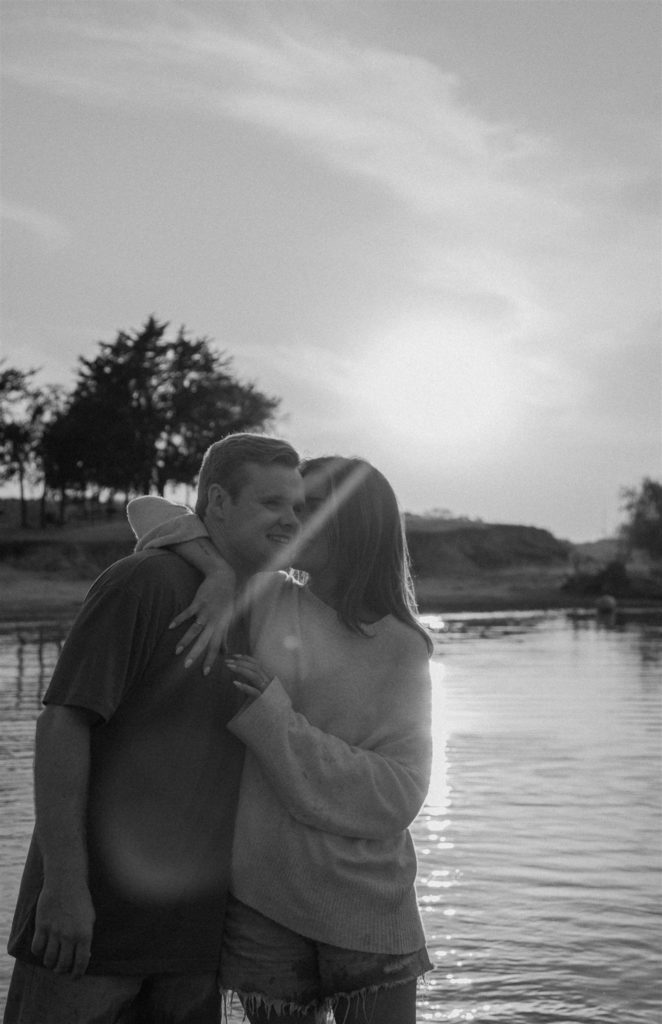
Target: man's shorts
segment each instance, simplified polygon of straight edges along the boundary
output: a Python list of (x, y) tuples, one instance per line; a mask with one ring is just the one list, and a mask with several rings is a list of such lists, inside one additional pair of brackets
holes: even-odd
[(408, 954), (396, 955), (348, 950), (306, 938), (277, 923), (230, 896), (225, 918), (221, 976), (223, 990), (237, 994), (247, 1009), (262, 1007), (282, 1014), (289, 1013), (323, 1020), (326, 1012), (343, 1001), (415, 980), (433, 967), (424, 948)]
[(221, 1018), (222, 1001), (217, 974), (138, 976), (114, 975), (86, 975), (77, 979), (16, 960), (14, 967), (4, 1017), (4, 1024), (121, 1024), (142, 1024), (146, 1021), (167, 1021), (171, 1024), (218, 1024)]

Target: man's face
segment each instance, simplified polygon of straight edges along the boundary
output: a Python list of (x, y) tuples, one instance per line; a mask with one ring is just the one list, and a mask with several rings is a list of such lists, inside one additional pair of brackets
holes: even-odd
[(219, 486), (210, 487), (210, 502), (205, 520), (211, 539), (237, 572), (247, 574), (268, 569), (285, 568), (291, 564), (293, 542), (298, 535), (304, 499), (303, 481), (298, 470), (279, 465), (262, 466), (250, 463), (246, 467), (245, 483), (234, 500)]

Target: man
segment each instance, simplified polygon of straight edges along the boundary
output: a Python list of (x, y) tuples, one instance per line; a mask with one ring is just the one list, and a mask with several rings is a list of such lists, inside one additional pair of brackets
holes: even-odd
[[(139, 552), (115, 563), (93, 585), (67, 639), (44, 701), (37, 727), (35, 770), (36, 827), (23, 877), (9, 945), (15, 961), (4, 1024), (104, 1024), (169, 1021), (173, 1024), (218, 1024), (221, 1008), (217, 980), (235, 809), (243, 750), (223, 727), (242, 702), (223, 661), (207, 674), (186, 668), (174, 654), (182, 635), (168, 625), (191, 602), (201, 579), (197, 571), (173, 553), (160, 549)], [(261, 568), (287, 562), (288, 547), (298, 531), (303, 492), (297, 453), (286, 442), (251, 434), (235, 434), (211, 446), (202, 463), (197, 506), (214, 546), (234, 572), (238, 585)], [(244, 638), (235, 634), (232, 648), (244, 649)]]

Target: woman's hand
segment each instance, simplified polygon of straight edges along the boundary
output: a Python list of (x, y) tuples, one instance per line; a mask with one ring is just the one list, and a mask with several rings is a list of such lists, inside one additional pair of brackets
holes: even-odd
[(243, 680), (233, 680), (234, 685), (251, 699), (257, 699), (266, 689), (271, 681), (259, 664), (252, 656), (238, 654), (226, 656), (226, 663), (232, 671), (243, 677)]
[(235, 583), (235, 576), (228, 567), (217, 571), (207, 576), (199, 587), (191, 604), (171, 622), (169, 629), (175, 628), (195, 616), (195, 621), (178, 642), (175, 654), (180, 654), (188, 645), (193, 644), (186, 658), (185, 667), (190, 667), (204, 652), (203, 674), (207, 675), (225, 642), (234, 611)]

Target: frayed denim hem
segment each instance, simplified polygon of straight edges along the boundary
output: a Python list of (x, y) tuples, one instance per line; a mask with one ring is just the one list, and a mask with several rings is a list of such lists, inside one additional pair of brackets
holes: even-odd
[(304, 1018), (312, 1014), (315, 1024), (326, 1024), (334, 1020), (331, 1010), (330, 1017), (326, 1005), (326, 1000), (322, 1003), (318, 1000), (314, 1000), (306, 1005), (284, 999), (272, 998), (263, 994), (234, 991), (223, 991), (223, 1021), (228, 1022), (228, 1005), (231, 1009), (235, 1004), (235, 1000), (239, 1002), (242, 1008), (244, 1022), (248, 1019), (247, 1014), (261, 1010), (265, 1012), (267, 1019), (276, 1018), (285, 1015)]
[[(312, 1016), (310, 1024), (341, 1024), (345, 1021), (353, 1001), (358, 1000), (362, 1006), (366, 1024), (370, 1024), (372, 1016), (366, 1004), (368, 997), (380, 991), (393, 989), (412, 982), (425, 980), (426, 974), (422, 974), (417, 978), (407, 978), (369, 986), (346, 993), (341, 992), (320, 1000), (313, 1000), (306, 1005), (284, 999), (272, 998), (260, 993), (223, 990), (223, 1022), (228, 1023), (228, 1005), (231, 1009), (237, 1000), (243, 1009), (243, 1021), (247, 1020), (247, 1014), (261, 1010), (266, 1012), (267, 1021), (272, 1017), (277, 1018), (282, 1015), (305, 1018)], [(342, 1009), (345, 1004), (345, 1011), (343, 1016)]]

